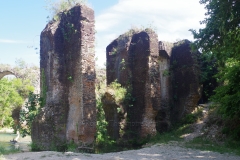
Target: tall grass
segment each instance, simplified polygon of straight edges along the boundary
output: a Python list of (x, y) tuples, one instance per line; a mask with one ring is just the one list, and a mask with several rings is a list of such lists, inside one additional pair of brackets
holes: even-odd
[(183, 139), (182, 135), (189, 133), (193, 132), (192, 131), (192, 127), (191, 129), (190, 124), (185, 124), (181, 125), (178, 125), (172, 128), (170, 131), (162, 133), (158, 133), (156, 134), (158, 135), (151, 137), (149, 143), (154, 143), (152, 144), (159, 143), (167, 143), (171, 141), (179, 141), (179, 142), (183, 141)]
[(0, 144), (0, 155), (4, 155), (12, 153), (16, 153), (19, 152), (19, 149), (17, 149), (13, 146), (10, 147), (6, 149), (6, 147), (2, 147), (4, 146)]
[(240, 142), (238, 141), (236, 141), (228, 140), (221, 144), (215, 142), (207, 139), (203, 137), (198, 137), (189, 142), (186, 142), (185, 145), (186, 147), (191, 148), (208, 151), (210, 151), (222, 153), (233, 153), (237, 155), (240, 155)]

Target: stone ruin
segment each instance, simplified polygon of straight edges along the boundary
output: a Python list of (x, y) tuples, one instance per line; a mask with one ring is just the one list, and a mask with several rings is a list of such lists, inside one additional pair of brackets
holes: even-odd
[[(104, 112), (108, 125), (107, 130), (110, 137), (116, 140), (120, 139), (127, 140), (154, 135), (168, 130), (172, 123), (179, 121), (182, 117), (192, 111), (200, 98), (199, 69), (196, 57), (199, 53), (192, 53), (190, 47), (190, 42), (186, 40), (177, 43), (159, 42), (157, 34), (152, 29), (147, 29), (140, 31), (131, 30), (120, 36), (107, 46), (106, 52), (107, 60), (107, 84), (109, 85), (116, 81), (128, 90), (124, 101), (116, 102), (114, 98), (115, 91), (108, 88), (102, 98)], [(64, 150), (65, 145), (72, 142), (85, 145), (94, 143), (96, 131), (96, 108), (95, 85), (94, 36), (94, 14), (93, 10), (83, 5), (77, 5), (71, 9), (58, 15), (61, 21), (53, 21), (49, 22), (41, 34), (40, 46), (41, 90), (41, 96), (43, 100), (43, 108), (33, 122), (32, 127), (32, 141), (43, 150), (48, 150), (54, 148)]]
[[(160, 78), (158, 60), (158, 47), (157, 34), (151, 30), (147, 30), (140, 32), (134, 32), (132, 29), (131, 31), (122, 35), (117, 39), (112, 42), (107, 48), (107, 85), (113, 82), (116, 80), (124, 87), (128, 88), (128, 92), (130, 92), (132, 97), (134, 97), (133, 101), (129, 102), (131, 106), (127, 105), (123, 105), (124, 107), (123, 113), (117, 113), (115, 107), (107, 107), (108, 105), (103, 106), (105, 111), (106, 117), (110, 125), (115, 125), (115, 127), (111, 127), (108, 131), (110, 135), (116, 139), (120, 138), (110, 134), (118, 132), (123, 129), (124, 133), (121, 137), (127, 137), (130, 139), (133, 137), (145, 137), (150, 134), (151, 135), (156, 134), (156, 126), (155, 119), (157, 112), (160, 108)], [(113, 117), (122, 117), (122, 119), (110, 119), (112, 118), (107, 116), (110, 115)], [(109, 102), (105, 99), (103, 99), (103, 103), (107, 104)]]
[(183, 116), (192, 112), (197, 104), (201, 97), (201, 91), (200, 78), (199, 80), (200, 74), (200, 68), (197, 61), (197, 58), (199, 55), (198, 51), (197, 53), (191, 52), (191, 42), (187, 40), (183, 40), (174, 44), (170, 58), (170, 64), (172, 68), (172, 73), (171, 77), (172, 81), (172, 98), (173, 98), (172, 102), (173, 107), (171, 111), (172, 119), (173, 122), (179, 121)]
[(9, 75), (13, 75), (17, 77), (18, 78), (19, 77), (19, 73), (16, 72), (14, 68), (13, 68), (9, 65), (1, 65), (0, 68), (0, 80), (5, 76)]
[[(200, 71), (196, 57), (197, 57), (199, 53), (192, 53), (190, 47), (190, 43), (187, 39), (176, 43), (163, 42), (163, 41), (158, 42), (158, 36), (150, 29), (146, 29), (142, 31), (136, 31), (132, 30), (120, 36), (108, 45), (106, 49), (107, 67), (107, 83), (108, 85), (115, 81), (119, 83), (128, 90), (134, 100), (131, 102), (129, 101), (124, 104), (118, 104), (113, 101), (114, 92), (108, 90), (102, 98), (106, 119), (109, 123), (108, 130), (109, 135), (115, 139), (124, 139), (141, 137), (145, 137), (148, 135), (154, 135), (158, 132), (160, 133), (168, 130), (172, 123), (179, 121), (183, 116), (193, 111), (200, 97), (200, 90), (199, 77)], [(116, 108), (120, 107), (124, 110), (117, 112)], [(120, 132), (125, 134), (120, 134)]]
[(38, 145), (43, 150), (48, 150), (54, 148), (61, 150), (63, 150), (65, 144), (72, 142), (85, 145), (94, 143), (96, 128), (96, 111), (95, 88), (95, 63), (94, 58), (95, 54), (94, 49), (95, 38), (94, 19), (94, 11), (91, 9), (83, 5), (77, 5), (66, 12), (59, 14), (60, 21), (53, 21), (49, 22), (41, 33), (40, 47), (41, 91), (41, 95), (43, 99), (44, 106), (39, 114), (35, 119), (32, 125), (32, 139), (33, 143)]

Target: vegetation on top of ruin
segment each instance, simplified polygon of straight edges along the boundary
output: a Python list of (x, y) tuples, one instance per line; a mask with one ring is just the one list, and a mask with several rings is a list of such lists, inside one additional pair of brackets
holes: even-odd
[(114, 55), (121, 52), (123, 49), (130, 45), (129, 42), (130, 44), (133, 35), (136, 34), (140, 33), (141, 32), (145, 32), (149, 34), (154, 33), (155, 33), (155, 29), (151, 27), (152, 26), (146, 28), (142, 26), (141, 28), (135, 27), (130, 29), (126, 32), (118, 37), (116, 40), (117, 40), (117, 45), (118, 43), (117, 47), (113, 47), (111, 53), (111, 55)]
[(173, 43), (173, 47), (176, 47), (181, 45), (185, 43), (188, 43), (190, 41), (186, 39), (182, 39), (184, 40), (178, 40), (177, 42)]
[(59, 21), (60, 19), (60, 15), (58, 14), (60, 14), (67, 11), (73, 7), (78, 4), (83, 5), (87, 5), (87, 0), (59, 0), (56, 2), (55, 2), (52, 0), (46, 0), (47, 5), (45, 6), (46, 10), (48, 10), (50, 12), (51, 16), (47, 18), (49, 18), (51, 20)]
[(155, 29), (150, 26), (151, 27), (146, 27), (142, 26), (141, 28), (135, 27), (130, 29), (126, 32), (124, 34), (120, 35), (118, 39), (120, 39), (120, 40), (126, 37), (131, 37), (135, 34), (142, 32), (153, 33), (151, 32), (156, 32)]

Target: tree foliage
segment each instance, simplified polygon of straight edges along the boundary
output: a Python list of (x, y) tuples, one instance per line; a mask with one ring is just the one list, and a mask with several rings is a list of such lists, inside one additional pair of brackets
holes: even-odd
[(206, 54), (202, 54), (199, 56), (199, 60), (200, 64), (199, 65), (201, 70), (200, 81), (203, 86), (202, 97), (201, 99), (201, 103), (204, 103), (208, 102), (211, 96), (214, 95), (214, 90), (217, 86), (218, 85), (216, 79), (215, 75), (216, 75), (218, 71), (217, 68), (217, 63), (216, 59), (214, 55), (210, 53), (204, 53)]
[[(26, 98), (28, 98), (29, 92), (33, 92), (35, 88), (39, 88), (39, 68), (33, 65), (29, 65), (21, 59), (17, 59), (19, 60), (16, 60), (16, 65), (17, 66), (13, 67), (7, 64), (0, 64), (1, 71), (2, 70), (7, 70), (11, 71), (15, 73), (15, 78), (4, 78), (0, 80), (0, 121), (1, 127), (8, 127), (12, 126), (16, 130), (18, 126), (17, 122), (18, 123), (19, 112), (23, 105)], [(15, 121), (15, 123), (13, 123), (13, 122), (13, 117)]]
[(27, 96), (29, 91), (33, 91), (34, 89), (33, 85), (32, 87), (29, 81), (27, 80), (15, 79), (17, 78), (11, 79), (4, 78), (0, 80), (0, 123), (1, 127), (4, 127), (12, 125), (13, 121), (12, 117), (11, 119), (12, 110), (15, 108), (21, 107), (23, 104), (24, 100)]
[(27, 135), (31, 135), (31, 129), (33, 121), (38, 114), (40, 109), (41, 109), (42, 105), (42, 99), (39, 94), (35, 94), (31, 92), (30, 92), (28, 97), (28, 101), (25, 103), (25, 107), (20, 111), (20, 124), (24, 124), (20, 127), (20, 132), (23, 137), (25, 137)]
[[(219, 87), (215, 90), (215, 94), (212, 99), (220, 104), (219, 109), (220, 113), (226, 118), (231, 119), (235, 119), (236, 121), (240, 121), (240, 53), (240, 0), (200, 0), (200, 3), (204, 5), (207, 12), (205, 13), (206, 17), (201, 23), (205, 24), (205, 28), (201, 29), (198, 31), (194, 30), (190, 30), (193, 34), (195, 39), (196, 39), (195, 43), (197, 48), (203, 51), (203, 54), (212, 54), (217, 58), (218, 72), (216, 76), (219, 84)], [(240, 137), (240, 131), (237, 136)]]
[(107, 131), (107, 126), (108, 124), (105, 118), (105, 114), (103, 109), (103, 105), (101, 101), (101, 98), (98, 98), (97, 101), (97, 126), (96, 141), (97, 145), (101, 145), (111, 143), (110, 137), (108, 136)]
[[(196, 32), (196, 30), (191, 30), (196, 40), (197, 47), (202, 49), (205, 53), (208, 52), (214, 52), (220, 60), (230, 57), (234, 56), (234, 54), (238, 52), (240, 48), (239, 46), (235, 46), (234, 44), (239, 44), (240, 37), (239, 33), (240, 11), (239, 13), (240, 7), (240, 1), (234, 0), (200, 0), (200, 4), (204, 4), (207, 12), (205, 13), (206, 17), (203, 21), (199, 22), (206, 25), (206, 27)], [(223, 51), (224, 48), (227, 52)], [(223, 55), (222, 52), (226, 52)]]

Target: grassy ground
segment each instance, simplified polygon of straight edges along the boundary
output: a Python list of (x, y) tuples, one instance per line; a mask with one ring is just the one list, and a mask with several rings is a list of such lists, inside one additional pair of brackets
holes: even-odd
[(237, 142), (232, 140), (228, 140), (225, 142), (221, 144), (214, 142), (203, 137), (198, 137), (189, 142), (186, 142), (185, 145), (186, 147), (191, 148), (198, 149), (206, 151), (212, 151), (222, 153), (233, 153), (237, 155), (240, 155), (240, 142)]
[(170, 141), (177, 141), (182, 142), (184, 140), (181, 136), (184, 134), (186, 134), (192, 132), (192, 130), (189, 124), (183, 124), (185, 125), (180, 125), (175, 127), (168, 132), (162, 133), (163, 134), (158, 133), (156, 136), (152, 137), (151, 138), (149, 142), (150, 143), (168, 143)]
[(20, 152), (19, 149), (15, 149), (14, 145), (13, 147), (10, 147), (6, 149), (6, 147), (3, 147), (0, 143), (0, 155), (6, 155), (7, 154)]
[[(195, 112), (195, 113), (188, 115), (177, 125), (167, 132), (165, 133), (155, 135), (157, 136), (152, 137), (149, 143), (155, 144), (156, 143), (167, 143), (171, 141), (175, 141), (180, 142), (180, 144), (188, 148), (200, 149), (201, 150), (208, 151), (212, 151), (222, 153), (232, 153), (238, 155), (240, 155), (240, 141), (236, 141), (236, 140), (231, 138), (231, 135), (228, 136), (223, 140), (218, 141), (218, 139), (211, 139), (207, 138), (206, 134), (203, 134), (202, 136), (194, 138), (193, 140), (189, 141), (184, 141), (184, 138), (182, 138), (182, 135), (190, 133), (194, 130), (191, 126), (195, 122), (197, 122), (200, 118), (201, 120), (203, 115), (202, 112), (201, 114), (202, 110), (200, 107), (200, 109)], [(215, 111), (210, 110), (209, 115), (208, 113), (209, 118), (208, 125), (215, 124), (216, 119), (220, 120), (221, 121)], [(219, 135), (219, 132), (222, 133), (221, 129), (218, 133)]]
[(212, 151), (222, 153), (232, 153), (238, 155), (240, 155), (240, 142), (229, 139), (228, 139), (223, 143), (217, 143), (211, 140), (206, 139), (204, 136), (195, 138), (193, 140), (189, 141), (184, 141), (184, 139), (182, 137), (183, 134), (186, 134), (191, 132), (191, 130), (190, 125), (185, 125), (177, 127), (176, 128), (168, 132), (161, 134), (157, 134), (156, 136), (152, 137), (150, 141), (149, 142), (150, 144), (163, 143), (168, 143), (172, 141), (179, 142), (179, 144), (188, 148), (199, 149), (199, 150), (208, 151)]

